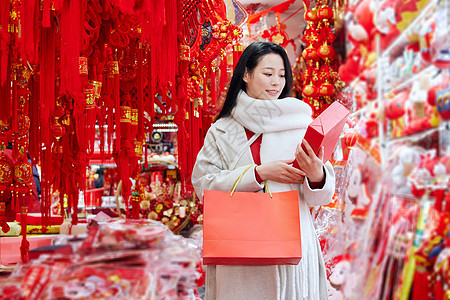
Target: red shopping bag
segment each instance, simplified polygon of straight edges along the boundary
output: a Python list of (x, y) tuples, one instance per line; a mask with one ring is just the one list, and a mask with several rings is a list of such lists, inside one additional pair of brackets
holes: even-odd
[(291, 191), (276, 193), (233, 192), (230, 197), (230, 192), (205, 190), (204, 195), (204, 214), (203, 261), (205, 265), (211, 264), (216, 265), (294, 265), (298, 264), (301, 258), (301, 245), (298, 191)]

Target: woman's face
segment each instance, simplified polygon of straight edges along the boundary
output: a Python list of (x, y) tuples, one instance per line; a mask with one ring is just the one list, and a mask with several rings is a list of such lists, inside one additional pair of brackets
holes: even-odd
[(263, 56), (251, 74), (246, 71), (245, 72), (243, 79), (246, 83), (246, 92), (250, 97), (262, 100), (277, 100), (285, 85), (285, 72), (283, 59), (279, 54), (271, 53)]

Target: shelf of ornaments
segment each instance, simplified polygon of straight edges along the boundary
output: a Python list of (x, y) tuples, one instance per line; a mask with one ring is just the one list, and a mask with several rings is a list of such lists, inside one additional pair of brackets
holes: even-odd
[[(416, 1), (416, 11), (409, 11), (407, 16), (404, 10), (403, 23), (392, 26), (391, 18), (399, 18), (389, 14), (398, 14), (392, 7), (386, 6), (381, 6), (375, 18), (378, 22), (378, 26), (386, 31), (380, 34), (380, 46), (382, 50), (380, 57), (387, 57), (398, 56), (402, 54), (406, 46), (419, 42), (420, 38), (426, 38), (419, 35), (428, 31), (432, 21), (430, 18), (435, 14), (439, 7), (443, 7), (444, 3), (444, 0), (431, 0), (427, 1)], [(409, 24), (405, 25), (407, 18), (410, 18), (416, 14)], [(398, 27), (406, 27), (400, 33)]]
[(449, 112), (445, 112), (443, 107), (445, 102), (446, 96), (445, 90), (449, 88), (449, 74), (448, 70), (442, 70), (430, 63), (427, 65), (423, 63), (423, 68), (416, 72), (413, 67), (405, 67), (406, 70), (404, 80), (395, 82), (395, 86), (387, 84), (395, 75), (383, 76), (383, 89), (382, 100), (384, 104), (384, 115), (387, 120), (387, 143), (392, 140), (397, 141), (400, 139), (417, 139), (423, 131), (425, 135), (435, 132), (441, 121), (449, 118)]
[[(384, 6), (380, 7), (374, 19), (380, 23), (371, 31), (374, 33), (376, 28), (387, 31), (386, 33), (379, 33), (381, 53), (377, 57), (376, 53), (375, 35), (371, 36), (372, 43), (371, 47), (372, 54), (367, 54), (363, 67), (364, 71), (353, 80), (348, 86), (353, 87), (362, 81), (373, 80), (376, 75), (377, 67), (382, 68), (382, 72), (390, 78), (385, 82), (389, 86), (388, 90), (410, 84), (410, 77), (422, 71), (433, 71), (434, 67), (429, 67), (420, 57), (419, 53), (428, 49), (420, 49), (419, 45), (425, 48), (425, 36), (420, 36), (423, 32), (429, 30), (434, 26), (430, 17), (436, 14), (438, 6), (443, 4), (443, 0), (417, 1), (417, 11), (411, 11), (407, 17), (416, 16), (406, 27), (401, 33), (394, 24), (388, 22), (395, 17), (388, 14), (394, 13), (394, 9)], [(384, 19), (384, 24), (381, 23)]]

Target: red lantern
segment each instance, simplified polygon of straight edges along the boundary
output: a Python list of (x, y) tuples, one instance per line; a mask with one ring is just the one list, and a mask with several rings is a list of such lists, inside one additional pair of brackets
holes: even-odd
[(304, 86), (302, 91), (302, 95), (305, 97), (309, 98), (313, 98), (317, 96), (318, 92), (316, 87), (314, 85), (310, 84)]
[(308, 22), (314, 23), (318, 22), (319, 18), (318, 17), (316, 8), (314, 8), (310, 10), (305, 11), (304, 19)]
[(33, 174), (32, 168), (31, 164), (27, 161), (21, 161), (15, 165), (15, 170), (14, 175), (16, 183), (23, 186), (28, 185), (31, 181)]
[(336, 52), (334, 48), (325, 42), (318, 50), (318, 54), (322, 59), (326, 61), (326, 62), (335, 58), (336, 54)]
[(355, 145), (358, 138), (358, 133), (354, 131), (350, 131), (344, 134), (344, 136), (343, 141), (342, 139), (344, 146), (351, 148)]
[(12, 180), (12, 172), (13, 168), (11, 164), (7, 159), (5, 155), (0, 158), (0, 191), (2, 192), (11, 184)]
[(332, 97), (334, 94), (334, 87), (333, 85), (328, 83), (328, 82), (323, 83), (325, 84), (320, 85), (318, 89), (319, 91), (319, 95), (323, 97)]
[(302, 57), (303, 55), (304, 59), (308, 61), (308, 60), (317, 61), (319, 58), (317, 51), (312, 45), (309, 45), (302, 53)]
[(317, 16), (318, 18), (323, 20), (324, 22), (328, 22), (328, 20), (333, 20), (333, 11), (331, 7), (326, 6), (321, 6), (317, 12)]
[(55, 138), (59, 141), (60, 138), (65, 135), (66, 131), (65, 127), (61, 125), (60, 121), (59, 123), (59, 118), (54, 118), (52, 126), (52, 133)]

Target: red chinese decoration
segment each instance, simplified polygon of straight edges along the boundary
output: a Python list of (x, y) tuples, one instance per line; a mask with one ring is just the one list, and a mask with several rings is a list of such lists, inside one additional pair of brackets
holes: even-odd
[(310, 1), (304, 1), (305, 11), (305, 19), (308, 23), (302, 41), (308, 46), (302, 51), (302, 56), (306, 64), (301, 79), (293, 72), (297, 83), (302, 81), (302, 92), (303, 100), (309, 104), (312, 108), (314, 117), (318, 116), (325, 109), (335, 100), (336, 95), (336, 91), (341, 89), (343, 83), (338, 79), (336, 60), (336, 52), (331, 44), (335, 41), (335, 36), (331, 27), (334, 21), (333, 16), (333, 9), (326, 0), (316, 2), (316, 7), (310, 8)]

